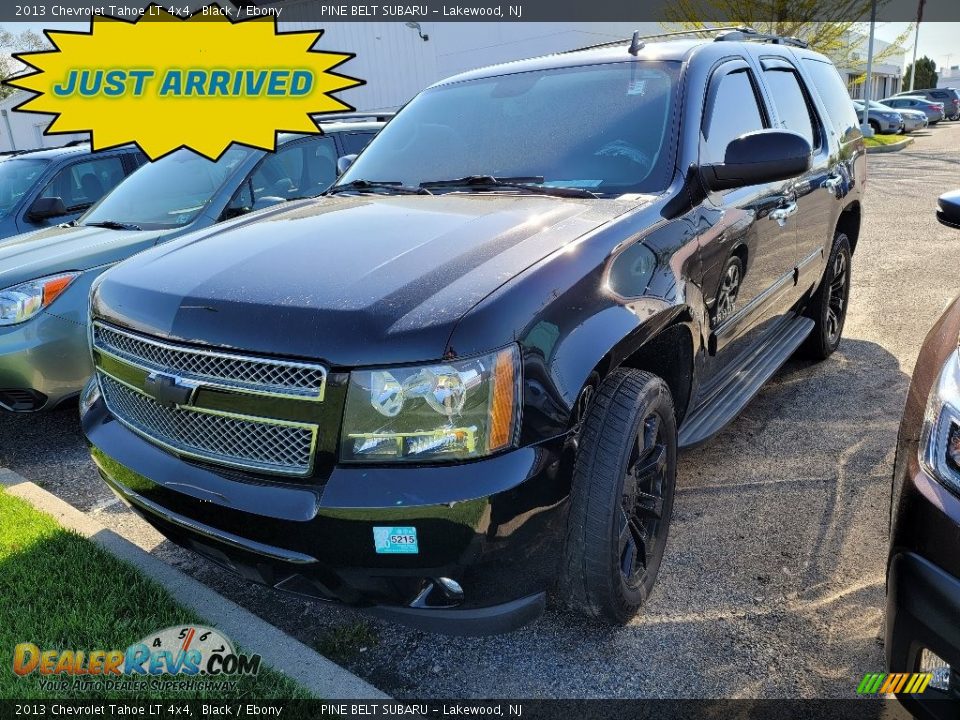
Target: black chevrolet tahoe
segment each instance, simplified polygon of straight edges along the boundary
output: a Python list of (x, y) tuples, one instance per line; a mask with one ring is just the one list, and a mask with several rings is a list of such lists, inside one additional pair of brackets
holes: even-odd
[(866, 164), (862, 136), (843, 83), (832, 63), (798, 41), (734, 29), (695, 39), (631, 40), (468, 72), (431, 86), (410, 101), (359, 156), (323, 198), (292, 203), (210, 228), (141, 254), (106, 273), (91, 294), (91, 344), (97, 374), (81, 399), (82, 424), (99, 471), (114, 492), (166, 536), (257, 582), (291, 592), (348, 604), (425, 629), (456, 633), (500, 632), (527, 622), (542, 613), (547, 596), (611, 623), (628, 623), (650, 594), (662, 563), (674, 500), (678, 450), (707, 441), (737, 414), (780, 365), (799, 350), (816, 361), (829, 357), (840, 341), (849, 295), (851, 260), (859, 235)]

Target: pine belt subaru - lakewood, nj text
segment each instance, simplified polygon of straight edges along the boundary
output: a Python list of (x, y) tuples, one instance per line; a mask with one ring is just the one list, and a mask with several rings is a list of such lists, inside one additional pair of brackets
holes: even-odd
[(465, 73), (427, 88), (403, 108), (322, 198), (271, 212), (254, 223), (213, 227), (148, 251), (106, 272), (91, 291), (92, 349), (97, 374), (81, 398), (82, 423), (100, 474), (116, 493), (170, 538), (249, 578), (276, 588), (355, 605), (418, 626), (453, 632), (496, 632), (516, 627), (541, 613), (549, 590), (570, 605), (615, 624), (630, 621), (652, 589), (663, 558), (672, 509), (678, 448), (703, 443), (727, 423), (795, 350), (824, 360), (840, 343), (860, 225), (865, 163), (862, 135), (843, 82), (831, 62), (794, 40), (737, 29), (691, 39), (639, 38)]

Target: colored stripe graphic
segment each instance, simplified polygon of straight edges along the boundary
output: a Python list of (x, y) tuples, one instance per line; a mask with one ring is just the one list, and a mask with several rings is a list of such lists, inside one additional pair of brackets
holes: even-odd
[(924, 692), (932, 679), (932, 673), (868, 673), (863, 678), (857, 689), (857, 694), (919, 694)]

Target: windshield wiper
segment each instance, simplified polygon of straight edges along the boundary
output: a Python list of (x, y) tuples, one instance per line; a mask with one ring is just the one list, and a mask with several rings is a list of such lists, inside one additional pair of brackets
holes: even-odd
[(87, 226), (100, 227), (117, 230), (124, 230), (141, 231), (142, 229), (139, 225), (123, 222), (111, 220), (89, 222), (83, 223)]
[(594, 193), (581, 188), (545, 186), (543, 176), (537, 176), (497, 177), (488, 175), (472, 175), (461, 178), (448, 180), (430, 181), (421, 183), (421, 188), (464, 188), (480, 190), (487, 190), (504, 188), (511, 189), (517, 189), (539, 194), (561, 197), (588, 198), (594, 198), (599, 197)]
[(430, 195), (432, 194), (429, 190), (423, 187), (415, 187), (405, 185), (398, 181), (370, 181), (362, 179), (358, 179), (348, 183), (335, 185), (327, 190), (324, 195), (332, 195), (347, 191), (388, 190), (400, 194), (407, 194)]

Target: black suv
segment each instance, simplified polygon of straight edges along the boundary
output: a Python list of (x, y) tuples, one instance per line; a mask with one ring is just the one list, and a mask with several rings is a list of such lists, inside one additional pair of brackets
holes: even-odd
[(794, 41), (738, 29), (703, 38), (653, 42), (642, 38), (468, 72), (425, 89), (389, 123), (325, 196), (220, 225), (139, 255), (106, 273), (92, 292), (92, 348), (98, 374), (82, 396), (82, 421), (97, 466), (111, 488), (164, 534), (249, 578), (280, 589), (356, 605), (423, 627), (460, 633), (505, 631), (539, 615), (548, 589), (574, 607), (614, 623), (628, 622), (649, 595), (662, 562), (673, 503), (678, 448), (704, 442), (730, 421), (786, 359), (802, 347), (814, 360), (828, 357), (840, 341), (848, 299), (851, 257), (859, 236), (865, 155), (860, 130), (843, 83), (831, 62)]

